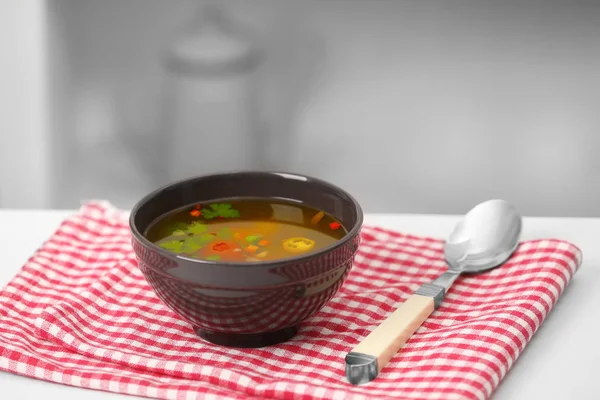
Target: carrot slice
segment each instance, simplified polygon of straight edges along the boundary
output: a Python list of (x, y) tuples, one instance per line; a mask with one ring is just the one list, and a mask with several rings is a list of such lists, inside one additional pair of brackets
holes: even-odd
[(252, 245), (246, 247), (246, 251), (249, 253), (254, 253), (258, 250), (258, 246)]
[(258, 245), (263, 247), (268, 245), (269, 243), (269, 241), (265, 239), (258, 241)]
[(319, 211), (311, 220), (311, 223), (314, 225), (318, 223), (324, 217), (325, 213), (323, 211)]

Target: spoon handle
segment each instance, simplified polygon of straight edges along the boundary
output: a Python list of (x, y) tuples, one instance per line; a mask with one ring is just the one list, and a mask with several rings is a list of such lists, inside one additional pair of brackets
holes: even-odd
[[(435, 309), (445, 289), (430, 284), (426, 284), (412, 295), (397, 309), (350, 352), (346, 357), (346, 376), (350, 383), (360, 384), (372, 381), (414, 333)], [(432, 291), (442, 292), (441, 296), (429, 295)]]

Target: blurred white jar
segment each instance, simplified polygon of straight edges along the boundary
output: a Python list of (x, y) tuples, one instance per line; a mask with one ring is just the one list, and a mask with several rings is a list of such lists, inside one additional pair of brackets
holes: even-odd
[(164, 107), (164, 145), (167, 155), (165, 162), (168, 178), (174, 180), (207, 173), (255, 168), (259, 163), (259, 151), (261, 144), (256, 136), (257, 98), (254, 72), (261, 59), (259, 48), (250, 40), (248, 35), (228, 21), (220, 10), (212, 6), (203, 8), (193, 22), (174, 43), (169, 50), (166, 65), (168, 74)]

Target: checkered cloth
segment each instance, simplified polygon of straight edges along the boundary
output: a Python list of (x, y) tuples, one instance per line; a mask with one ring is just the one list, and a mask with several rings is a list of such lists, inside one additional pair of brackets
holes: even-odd
[(484, 399), (489, 397), (546, 317), (580, 265), (581, 253), (574, 245), (558, 240), (536, 240), (522, 243), (508, 263), (485, 274), (459, 278), (443, 304), (424, 324), (374, 382), (354, 387), (345, 381), (344, 356), (423, 283), (433, 280), (445, 269), (441, 240), (411, 236), (374, 227), (364, 227), (361, 246), (352, 271), (339, 293), (320, 312), (305, 323), (297, 336), (284, 344), (260, 349), (231, 349), (210, 344), (198, 338), (190, 326), (161, 303), (142, 277), (131, 249), (125, 214), (104, 203), (93, 203), (85, 206), (65, 221), (54, 235), (36, 252), (10, 284), (0, 292), (0, 369), (22, 375), (73, 386), (165, 399), (390, 399)]

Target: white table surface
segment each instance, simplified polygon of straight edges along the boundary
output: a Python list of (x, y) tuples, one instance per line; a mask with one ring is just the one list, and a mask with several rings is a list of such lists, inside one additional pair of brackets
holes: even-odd
[[(551, 237), (571, 241), (583, 250), (583, 264), (552, 311), (500, 385), (493, 396), (496, 400), (577, 399), (600, 399), (600, 348), (596, 346), (600, 335), (600, 219), (548, 218), (524, 218), (523, 240), (536, 238)], [(72, 212), (66, 211), (42, 211), (0, 210), (0, 246), (3, 262), (0, 271), (0, 286), (7, 284), (28, 258), (53, 232), (62, 220)], [(25, 400), (44, 398), (58, 398), (62, 400), (129, 399), (134, 397), (65, 386), (0, 372), (1, 398)], [(367, 216), (365, 222), (416, 234), (444, 238), (449, 234), (459, 217), (451, 216), (374, 214)]]

